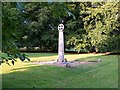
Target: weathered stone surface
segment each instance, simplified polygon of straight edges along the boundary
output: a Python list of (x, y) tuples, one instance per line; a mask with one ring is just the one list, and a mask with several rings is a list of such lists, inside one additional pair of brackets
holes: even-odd
[(68, 68), (75, 67), (82, 64), (89, 64), (94, 62), (81, 61), (83, 62), (79, 61), (75, 61), (63, 62), (51, 61), (49, 62), (33, 62), (34, 64), (47, 65), (52, 65), (57, 66), (64, 67)]
[(63, 36), (64, 25), (63, 24), (59, 24), (58, 27), (59, 35), (59, 39), (58, 44), (59, 42), (58, 47), (58, 62), (64, 62), (64, 34)]

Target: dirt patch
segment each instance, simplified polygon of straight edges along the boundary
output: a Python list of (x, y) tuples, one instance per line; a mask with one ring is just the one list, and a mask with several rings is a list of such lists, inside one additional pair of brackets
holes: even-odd
[(94, 62), (82, 61), (75, 61), (61, 62), (62, 63), (54, 61), (50, 61), (48, 62), (32, 62), (33, 64), (46, 65), (51, 65), (63, 67), (75, 67), (79, 65), (85, 64), (89, 64)]

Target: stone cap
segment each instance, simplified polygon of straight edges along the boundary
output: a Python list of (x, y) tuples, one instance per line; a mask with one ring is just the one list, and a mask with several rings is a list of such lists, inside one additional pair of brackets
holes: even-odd
[(65, 30), (64, 29), (64, 25), (63, 24), (59, 24), (58, 26), (58, 30), (61, 31)]

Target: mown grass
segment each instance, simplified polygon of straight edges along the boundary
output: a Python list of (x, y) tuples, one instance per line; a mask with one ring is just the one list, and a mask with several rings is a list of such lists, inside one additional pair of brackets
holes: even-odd
[[(111, 55), (93, 54), (66, 54), (65, 57), (69, 60), (74, 60), (76, 59), (81, 61), (96, 60), (99, 58), (103, 61), (99, 63), (94, 63), (90, 64), (80, 65), (76, 67), (72, 68), (67, 68), (55, 66), (43, 65), (37, 65), (30, 63), (33, 61), (44, 61), (44, 59), (47, 61), (56, 59), (57, 58), (57, 54), (55, 53), (43, 55), (43, 54), (39, 53), (37, 57), (35, 52), (35, 58), (33, 53), (33, 57), (29, 57), (31, 58), (31, 62), (19, 62), (21, 61), (16, 62), (14, 66), (9, 66), (5, 64), (2, 64), (2, 69), (1, 67), (2, 73), (2, 78), (3, 88), (45, 88), (117, 88), (118, 86), (118, 57), (115, 55)], [(30, 55), (29, 52), (28, 55)]]
[[(56, 60), (58, 56), (57, 53), (33, 53), (35, 54), (31, 53), (27, 53), (28, 57), (30, 58), (32, 62), (37, 61), (49, 61)], [(103, 54), (67, 54), (69, 53), (65, 54), (65, 58), (69, 61), (74, 60), (81, 58), (89, 57), (90, 55), (90, 57), (95, 56), (99, 56)], [(31, 57), (31, 55), (32, 55), (32, 56)], [(37, 56), (37, 57), (36, 58), (36, 56)]]

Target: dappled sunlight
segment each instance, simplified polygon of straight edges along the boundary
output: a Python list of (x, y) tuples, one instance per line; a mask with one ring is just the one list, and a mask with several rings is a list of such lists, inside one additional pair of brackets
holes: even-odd
[(57, 56), (47, 56), (43, 57), (31, 57), (30, 60), (33, 61), (50, 61), (58, 59), (57, 58)]
[(65, 59), (66, 57), (68, 61), (79, 59), (79, 61), (82, 57), (83, 58), (91, 57), (100, 56), (104, 54), (74, 54), (70, 55), (65, 55)]
[[(118, 88), (118, 61), (120, 50), (118, 45), (120, 45), (120, 31), (118, 26), (119, 18), (118, 2), (93, 2), (95, 1), (89, 2), (71, 2), (73, 3), (65, 2), (58, 2), (54, 3), (50, 1), (51, 2), (32, 2), (34, 3), (28, 2), (2, 2), (1, 7), (2, 5), (2, 31), (1, 40), (1, 46), (0, 56), (2, 60), (0, 62), (0, 72), (2, 83), (1, 87), (6, 88), (47, 88), (106, 88)], [(109, 0), (102, 0), (105, 1), (111, 1)], [(77, 0), (75, 1), (81, 1)]]
[[(26, 62), (22, 62), (18, 60), (19, 61), (15, 62), (15, 65), (10, 64), (12, 65), (10, 66), (6, 64), (2, 64), (0, 68), (0, 72), (1, 70), (0, 74), (5, 74), (14, 72), (18, 72), (19, 70), (19, 72), (26, 71), (28, 67), (35, 66), (41, 66), (38, 64), (34, 64), (30, 62), (35, 62), (36, 60), (36, 62), (39, 61), (49, 61), (56, 60), (57, 59), (57, 55), (53, 55), (55, 56), (48, 56), (44, 57), (46, 56), (42, 57), (33, 57), (29, 58), (32, 60), (29, 62), (27, 60)], [(99, 58), (103, 61), (104, 60), (109, 60), (112, 58), (107, 56), (101, 57), (102, 56), (105, 54), (67, 54), (66, 53), (65, 58), (67, 58), (68, 61), (77, 60), (83, 61), (96, 60)], [(112, 56), (115, 58), (116, 58), (116, 56)]]
[[(65, 55), (72, 58), (71, 60), (74, 59), (83, 60), (87, 60), (92, 59), (90, 60), (95, 60), (98, 58), (105, 60), (100, 63), (95, 63), (84, 65), (79, 65), (78, 67), (72, 68), (67, 68), (54, 66), (48, 65), (41, 65), (33, 64), (30, 62), (21, 62), (19, 61), (15, 63), (15, 65), (8, 66), (7, 64), (2, 64), (3, 69), (2, 67), (3, 73), (2, 71), (3, 77), (2, 76), (3, 81), (3, 85), (4, 89), (5, 87), (12, 88), (10, 87), (18, 88), (22, 87), (27, 88), (33, 88), (33, 87), (37, 88), (41, 88), (50, 87), (50, 88), (59, 87), (73, 88), (75, 87), (82, 88), (89, 87), (93, 88), (98, 87), (98, 88), (103, 87), (103, 88), (112, 87), (118, 87), (118, 67), (117, 58), (116, 56), (112, 56), (110, 55), (104, 56), (100, 54), (73, 54), (69, 55)], [(46, 58), (54, 58), (56, 57), (47, 56)], [(42, 57), (43, 60), (45, 57)], [(91, 83), (93, 84), (88, 84)], [(12, 84), (11, 82), (12, 80)], [(114, 82), (111, 82), (112, 81)]]
[(10, 64), (12, 66), (7, 65), (9, 64), (3, 63), (1, 66), (0, 69), (1, 72), (0, 73), (5, 74), (19, 71), (20, 72), (27, 70), (27, 68), (32, 66), (36, 66), (38, 65), (34, 65), (30, 63), (26, 63), (18, 61), (19, 62), (15, 62), (15, 65)]
[[(65, 58), (69, 61), (70, 61), (78, 59), (85, 58), (93, 56), (100, 56), (104, 54), (65, 54)], [(30, 58), (32, 62), (33, 61), (49, 61), (56, 60), (58, 56), (56, 55), (52, 56), (48, 56), (38, 57), (32, 57)]]
[(29, 56), (28, 57), (32, 58), (30, 57), (43, 57), (50, 56), (54, 56), (58, 54), (56, 53), (49, 53), (43, 52), (45, 53), (38, 52), (40, 53), (24, 53)]
[[(20, 71), (18, 72), (26, 71), (28, 67), (35, 66), (41, 66), (36, 64), (34, 64), (30, 62), (38, 61), (49, 61), (56, 60), (57, 59), (57, 55), (53, 55), (55, 56), (48, 56), (44, 57), (46, 56), (40, 57), (33, 57), (29, 58), (32, 60), (29, 62), (28, 61), (26, 62), (22, 62), (18, 60), (19, 61), (15, 62), (15, 65), (10, 64), (12, 65), (10, 66), (6, 64), (2, 64), (0, 68), (1, 72), (0, 73), (5, 74)], [(67, 54), (66, 53), (65, 58), (67, 58), (68, 61), (77, 60), (78, 59), (84, 61), (89, 59), (90, 60), (94, 60), (94, 57), (96, 60), (97, 57), (95, 56), (100, 56), (104, 54)], [(90, 58), (91, 57), (93, 58)]]

